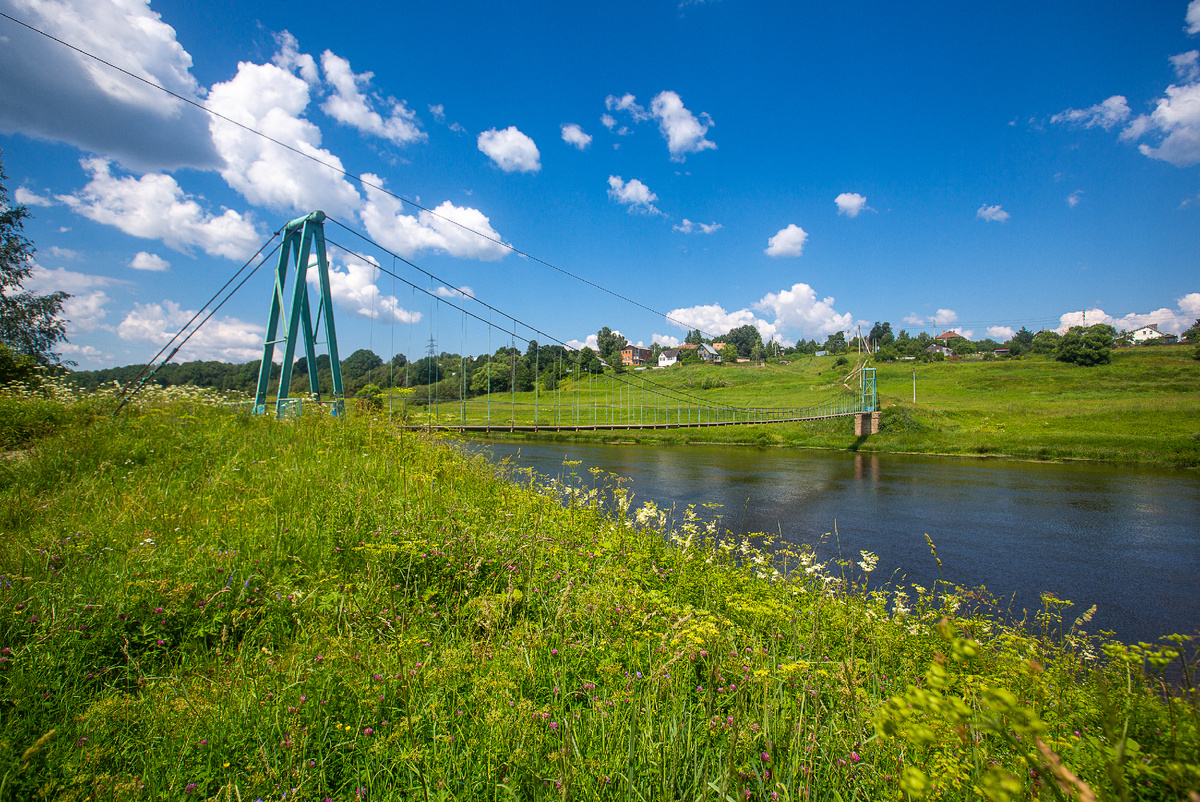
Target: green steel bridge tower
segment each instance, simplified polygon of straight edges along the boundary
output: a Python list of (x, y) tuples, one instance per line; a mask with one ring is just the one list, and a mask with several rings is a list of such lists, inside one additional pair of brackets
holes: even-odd
[[(267, 414), (267, 396), (275, 346), (284, 343), (281, 375), (274, 412), (277, 417), (298, 415), (304, 400), (288, 398), (298, 336), (302, 335), (307, 363), (311, 398), (320, 404), (320, 390), (316, 359), (317, 331), (323, 319), (325, 337), (332, 375), (331, 415), (338, 416), (344, 413), (345, 403), (334, 319), (323, 225), (326, 215), (319, 210), (290, 222), (284, 227), (264, 343), (254, 407), (255, 414)], [(314, 324), (309, 296), (308, 269), (316, 269), (320, 296)], [(294, 258), (295, 265), (287, 318), (282, 318), (289, 270)]]

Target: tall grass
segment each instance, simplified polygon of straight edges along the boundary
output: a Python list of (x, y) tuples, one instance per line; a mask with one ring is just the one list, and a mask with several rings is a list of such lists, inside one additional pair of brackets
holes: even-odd
[[(1051, 597), (1032, 631), (1010, 628), (962, 589), (875, 586), (871, 554), (854, 564), (819, 565), (808, 551), (775, 550), (768, 539), (736, 540), (692, 509), (675, 514), (637, 503), (593, 473), (539, 486), (504, 476), (447, 440), (398, 431), (376, 416), (305, 417), (284, 423), (232, 413), (198, 396), (147, 402), (119, 418), (103, 414), (106, 399), (12, 400), (59, 405), (67, 423), (23, 442), (19, 454), (0, 462), (0, 799), (424, 799), (993, 799), (1046, 798), (1179, 799), (1200, 788), (1200, 719), (1189, 672), (1176, 686), (1157, 682), (1189, 640), (1127, 648), (1089, 634)], [(71, 416), (83, 404), (98, 414)]]

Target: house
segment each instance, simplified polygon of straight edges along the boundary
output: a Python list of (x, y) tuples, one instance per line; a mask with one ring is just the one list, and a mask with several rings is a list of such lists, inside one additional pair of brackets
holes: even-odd
[(948, 330), (933, 338), (937, 342), (946, 345), (951, 340), (957, 338), (962, 338), (962, 335), (953, 330)]
[(1151, 340), (1158, 340), (1162, 338), (1170, 338), (1163, 341), (1165, 342), (1175, 342), (1178, 338), (1173, 335), (1169, 335), (1158, 330), (1158, 324), (1152, 323), (1136, 329), (1129, 333), (1132, 341), (1135, 345), (1139, 345)]
[(621, 352), (622, 365), (631, 366), (643, 365), (649, 362), (651, 355), (651, 350), (643, 347), (631, 345), (627, 345)]
[(925, 349), (925, 352), (935, 356), (939, 354), (948, 358), (953, 356), (954, 354), (953, 350), (943, 345), (937, 344), (932, 344)]
[(669, 349), (661, 352), (659, 356), (658, 363), (658, 368), (665, 368), (675, 364), (679, 361), (680, 349)]
[(993, 351), (994, 356), (999, 357), (1006, 357), (1010, 356), (1011, 349), (1007, 348), (998, 348)]
[(697, 354), (702, 361), (717, 364), (721, 363), (722, 359), (718, 351), (711, 345), (705, 344), (701, 344), (697, 350)]

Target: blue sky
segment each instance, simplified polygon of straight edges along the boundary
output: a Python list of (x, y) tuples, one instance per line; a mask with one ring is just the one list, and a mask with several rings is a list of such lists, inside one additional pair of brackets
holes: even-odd
[[(0, 137), (10, 193), (36, 215), (26, 229), (38, 248), (34, 290), (69, 290), (67, 357), (88, 368), (145, 361), (283, 222), (317, 207), (444, 280), (436, 283), (398, 262), (397, 274), (486, 318), (478, 299), (557, 340), (581, 343), (606, 324), (634, 342), (675, 344), (693, 326), (715, 335), (747, 322), (785, 343), (886, 320), (911, 332), (956, 328), (974, 338), (1103, 321), (1128, 329), (1150, 322), (1177, 333), (1200, 316), (1200, 3), (812, 4), (718, 0), (691, 2), (348, 4), (75, 0), (0, 0), (0, 11), (436, 212), (424, 213), (0, 18)], [(442, 350), (478, 353), (499, 347), (501, 335), (333, 248), (335, 302), (341, 350), (420, 353), (432, 335)], [(264, 269), (193, 340), (180, 356), (244, 361), (260, 354), (270, 281)], [(451, 219), (640, 304), (634, 305), (472, 234)], [(392, 269), (392, 258), (331, 226), (329, 236)]]

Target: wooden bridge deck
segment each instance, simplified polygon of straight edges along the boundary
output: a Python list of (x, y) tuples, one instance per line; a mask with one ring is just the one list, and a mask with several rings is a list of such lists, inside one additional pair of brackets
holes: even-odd
[(557, 432), (564, 431), (589, 432), (623, 430), (645, 430), (757, 425), (820, 420), (864, 414), (861, 412), (841, 412), (820, 415), (754, 420), (627, 424), (467, 424), (443, 424), (437, 425), (417, 424), (401, 425), (403, 429), (413, 431), (446, 431), (483, 433), (500, 432)]

